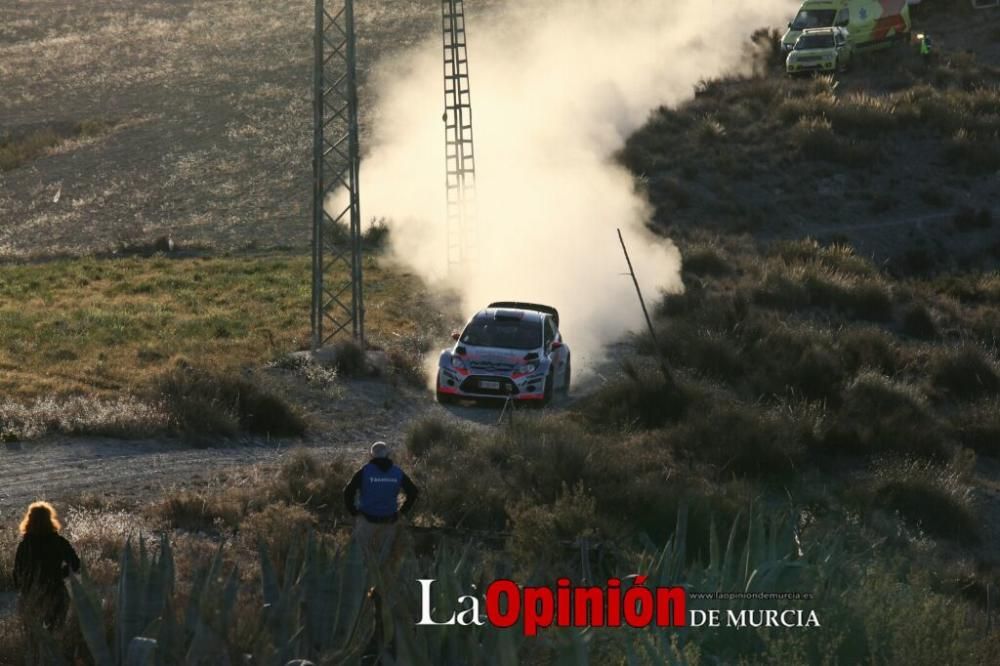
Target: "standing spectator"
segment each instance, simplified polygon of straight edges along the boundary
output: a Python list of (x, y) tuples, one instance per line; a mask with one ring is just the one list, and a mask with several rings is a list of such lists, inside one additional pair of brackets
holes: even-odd
[[(356, 518), (354, 535), (361, 545), (367, 556), (382, 564), (386, 561), (395, 544), (398, 518), (410, 511), (419, 494), (418, 488), (403, 471), (391, 461), (389, 447), (385, 442), (377, 441), (370, 447), (371, 460), (356, 472), (344, 490), (344, 500), (347, 511)], [(399, 493), (405, 494), (405, 500), (400, 506)]]
[(61, 527), (56, 511), (49, 503), (40, 501), (31, 503), (20, 524), (22, 539), (17, 548), (15, 559), (14, 580), (18, 593), (18, 605), (22, 620), (28, 626), (39, 622), (46, 629), (52, 630), (60, 627), (65, 620), (69, 605), (69, 597), (64, 580), (70, 574), (80, 570), (80, 559), (68, 541), (59, 534)]

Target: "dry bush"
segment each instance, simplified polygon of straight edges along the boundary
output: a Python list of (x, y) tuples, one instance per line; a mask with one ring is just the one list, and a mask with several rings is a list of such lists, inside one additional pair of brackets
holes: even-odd
[(581, 482), (572, 487), (563, 486), (560, 494), (551, 505), (540, 505), (536, 501), (528, 499), (516, 503), (510, 510), (511, 536), (508, 541), (506, 550), (518, 565), (529, 571), (537, 571), (539, 567), (554, 568), (562, 566), (568, 551), (571, 557), (577, 557), (580, 549), (578, 544), (581, 539), (600, 539), (602, 532), (600, 527), (603, 521), (597, 514), (596, 500), (588, 494)]
[(308, 384), (317, 388), (337, 393), (338, 386), (337, 382), (338, 374), (335, 368), (329, 367), (319, 362), (309, 354), (303, 353), (296, 353), (282, 356), (268, 365), (271, 367), (290, 372), (303, 379)]
[(682, 268), (684, 272), (703, 277), (715, 277), (727, 275), (733, 271), (733, 267), (723, 251), (716, 246), (705, 244), (697, 244), (684, 248)]
[(285, 560), (293, 547), (300, 547), (308, 531), (316, 526), (316, 517), (305, 508), (294, 504), (288, 505), (284, 501), (266, 505), (261, 511), (250, 514), (243, 519), (240, 526), (240, 535), (251, 548), (259, 543), (264, 544), (272, 558), (278, 571), (283, 571)]
[(4, 526), (0, 531), (0, 592), (12, 592), (15, 588), (13, 579), (14, 561), (17, 546), (20, 540), (20, 536), (15, 526), (11, 523)]
[(925, 397), (914, 386), (890, 379), (874, 371), (862, 371), (847, 387), (843, 395), (843, 404), (830, 420), (824, 435), (824, 444), (832, 454), (875, 454), (894, 453), (924, 458), (945, 459), (949, 450), (946, 436)]
[(37, 129), (25, 135), (16, 137), (0, 135), (0, 172), (12, 170), (40, 157), (61, 144), (76, 138), (86, 138), (103, 134), (113, 126), (107, 122), (97, 119), (88, 119), (76, 124), (58, 124)]
[(883, 462), (877, 467), (874, 491), (871, 500), (874, 506), (896, 512), (913, 525), (933, 536), (976, 545), (980, 540), (978, 521), (973, 505), (970, 488), (960, 479), (960, 473), (951, 467), (942, 467), (933, 466), (924, 461), (906, 460), (902, 461)]
[(37, 399), (30, 403), (15, 402), (7, 400), (0, 402), (0, 440), (19, 440), (32, 439), (53, 433), (87, 436), (100, 436), (127, 439), (149, 437), (164, 431), (167, 426), (168, 418), (162, 406), (130, 397), (111, 399), (104, 399), (84, 396), (62, 398), (50, 397)]
[(838, 100), (826, 112), (834, 130), (838, 133), (849, 133), (868, 138), (880, 137), (885, 133), (899, 128), (895, 104), (890, 98), (874, 95), (864, 92), (854, 92)]
[(1000, 457), (1000, 401), (994, 397), (965, 405), (956, 414), (953, 419), (953, 425), (960, 443), (978, 453), (988, 455), (995, 458)]
[(254, 434), (281, 437), (303, 435), (306, 428), (305, 420), (295, 409), (281, 398), (260, 388), (255, 384), (241, 377), (180, 364), (158, 380), (156, 391), (170, 417), (171, 426), (180, 433), (196, 437), (213, 435), (232, 436), (242, 430)]
[(667, 385), (660, 371), (650, 368), (639, 368), (627, 362), (623, 367), (622, 376), (605, 384), (581, 400), (580, 410), (588, 421), (597, 427), (630, 430), (637, 428), (656, 428), (680, 417), (684, 412), (691, 398), (684, 388)]
[(363, 377), (369, 375), (368, 362), (364, 351), (354, 340), (338, 340), (333, 347), (332, 365), (339, 375), (352, 378)]
[(962, 400), (966, 400), (995, 395), (1000, 391), (1000, 378), (995, 361), (987, 351), (977, 345), (967, 344), (955, 349), (937, 351), (930, 362), (928, 370), (932, 386), (941, 394)]
[(827, 332), (812, 326), (791, 327), (767, 317), (754, 317), (743, 334), (747, 345), (745, 354), (748, 371), (748, 382), (756, 395), (785, 396), (792, 393), (812, 399), (832, 398), (839, 394), (845, 377), (844, 358), (834, 350), (832, 338)]
[(836, 309), (849, 317), (871, 321), (888, 321), (892, 316), (891, 286), (880, 276), (860, 276), (841, 271), (817, 261), (812, 263), (788, 265), (782, 264), (772, 265), (765, 274), (761, 284), (753, 289), (753, 298), (758, 304), (789, 310), (802, 309), (808, 307), (831, 308)]
[[(674, 367), (690, 368), (706, 376), (719, 378), (728, 382), (734, 382), (744, 375), (746, 370), (741, 344), (724, 333), (708, 328), (700, 328), (684, 320), (678, 320), (660, 326), (657, 334), (666, 357)], [(643, 340), (640, 346), (640, 350), (652, 349), (652, 343)]]
[(683, 452), (687, 458), (712, 467), (717, 478), (748, 478), (766, 481), (778, 481), (790, 479), (803, 462), (808, 446), (816, 442), (819, 413), (803, 405), (800, 410), (768, 409), (761, 405), (748, 405), (732, 402), (720, 402), (694, 413), (676, 428), (670, 438), (677, 450)]
[(924, 304), (915, 303), (906, 308), (902, 315), (901, 330), (904, 334), (914, 338), (925, 340), (932, 340), (938, 337), (937, 325), (928, 308)]
[(199, 491), (184, 489), (167, 494), (146, 507), (145, 512), (155, 523), (164, 528), (198, 531), (226, 528), (231, 529), (237, 528), (245, 515), (262, 501), (253, 490), (239, 486), (229, 486), (222, 489)]
[(341, 511), (342, 504), (342, 492), (353, 472), (348, 462), (341, 456), (336, 456), (326, 462), (321, 462), (312, 454), (304, 449), (297, 449), (286, 456), (269, 486), (260, 492), (265, 493), (269, 500), (276, 500), (291, 504), (301, 505), (316, 510)]
[(944, 146), (944, 157), (948, 163), (969, 173), (977, 175), (986, 172), (992, 172), (1000, 169), (1000, 140), (995, 136), (982, 136), (961, 127)]
[(844, 356), (845, 369), (853, 375), (863, 369), (873, 369), (889, 376), (897, 372), (900, 366), (899, 351), (895, 340), (882, 329), (870, 326), (862, 327), (854, 326), (840, 331), (837, 337), (837, 344), (840, 351)]
[(469, 445), (471, 438), (471, 432), (453, 421), (436, 415), (430, 415), (413, 422), (408, 427), (405, 439), (407, 449), (414, 458), (421, 458), (434, 448), (439, 447), (458, 450), (463, 449)]

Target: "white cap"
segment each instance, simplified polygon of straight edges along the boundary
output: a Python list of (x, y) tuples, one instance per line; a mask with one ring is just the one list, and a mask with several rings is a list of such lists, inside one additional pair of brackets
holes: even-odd
[(383, 441), (377, 441), (372, 444), (370, 450), (371, 458), (384, 458), (388, 457), (390, 450), (388, 444)]

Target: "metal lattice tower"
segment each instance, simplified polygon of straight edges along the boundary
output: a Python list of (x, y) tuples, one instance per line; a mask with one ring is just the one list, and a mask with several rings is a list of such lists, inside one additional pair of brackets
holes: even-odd
[(446, 180), (448, 255), (449, 272), (454, 273), (466, 266), (476, 257), (478, 242), (478, 231), (475, 212), (475, 170), (471, 102), (464, 7), (464, 0), (442, 0), (442, 9), (444, 84), (444, 116), (446, 139)]
[[(312, 294), (312, 349), (317, 350), (338, 335), (349, 334), (364, 347), (364, 314), (362, 284), (361, 222), (359, 203), (359, 162), (358, 115), (353, 0), (330, 0), (335, 6), (335, 14), (328, 10), (326, 0), (315, 0), (314, 119), (313, 275)], [(347, 193), (347, 206), (330, 214), (324, 209), (329, 196), (340, 187)]]

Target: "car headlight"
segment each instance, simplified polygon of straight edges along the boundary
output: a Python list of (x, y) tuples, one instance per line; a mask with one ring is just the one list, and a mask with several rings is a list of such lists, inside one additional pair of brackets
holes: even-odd
[(465, 363), (461, 358), (456, 356), (451, 356), (451, 363), (452, 367), (460, 369), (465, 368)]
[(515, 370), (515, 373), (520, 374), (528, 374), (534, 372), (537, 366), (534, 364), (526, 364), (518, 366)]

